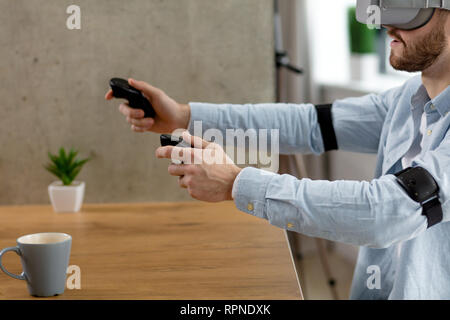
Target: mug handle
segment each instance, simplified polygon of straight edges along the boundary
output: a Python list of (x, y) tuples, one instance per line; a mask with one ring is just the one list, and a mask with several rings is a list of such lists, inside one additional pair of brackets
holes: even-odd
[(17, 247), (11, 247), (3, 249), (0, 253), (0, 266), (1, 270), (9, 276), (16, 279), (20, 280), (24, 280), (26, 279), (24, 273), (23, 271), (20, 275), (13, 274), (6, 270), (2, 263), (2, 257), (6, 252), (13, 251), (20, 256), (21, 256), (21, 253), (19, 248)]

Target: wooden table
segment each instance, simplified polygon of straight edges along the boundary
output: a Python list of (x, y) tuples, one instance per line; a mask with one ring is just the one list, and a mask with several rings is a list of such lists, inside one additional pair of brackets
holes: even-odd
[[(232, 203), (218, 204), (206, 204), (198, 202), (183, 203), (95, 205), (85, 205), (80, 213), (72, 214), (55, 214), (50, 206), (10, 206), (0, 207), (0, 249), (15, 245), (17, 238), (22, 235), (41, 232), (65, 232), (73, 237), (70, 265), (78, 265), (81, 270), (81, 289), (66, 290), (64, 294), (50, 299), (206, 299), (302, 299), (301, 294), (285, 236), (282, 230), (269, 225), (267, 221), (239, 212)], [(36, 299), (28, 295), (25, 282), (10, 278), (0, 271), (0, 299)], [(13, 253), (7, 253), (2, 260), (10, 272), (21, 273), (20, 258)]]

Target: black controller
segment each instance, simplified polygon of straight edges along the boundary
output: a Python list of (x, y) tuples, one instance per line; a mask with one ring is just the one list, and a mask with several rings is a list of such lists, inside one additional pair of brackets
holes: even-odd
[[(190, 148), (193, 146), (191, 146), (180, 137), (176, 137), (171, 135), (166, 134), (162, 134), (160, 137), (161, 146), (172, 146), (186, 148)], [(172, 163), (178, 165), (183, 164), (183, 162), (179, 160), (172, 160)]]
[(191, 148), (191, 146), (183, 140), (183, 138), (170, 135), (166, 134), (164, 134), (160, 136), (161, 147), (162, 146), (176, 146), (180, 147)]
[(114, 78), (110, 80), (110, 86), (113, 92), (113, 96), (116, 98), (128, 100), (129, 106), (134, 109), (142, 109), (145, 114), (144, 118), (154, 118), (156, 114), (151, 104), (148, 100), (142, 93), (142, 92), (133, 87), (129, 85), (128, 81), (120, 78)]

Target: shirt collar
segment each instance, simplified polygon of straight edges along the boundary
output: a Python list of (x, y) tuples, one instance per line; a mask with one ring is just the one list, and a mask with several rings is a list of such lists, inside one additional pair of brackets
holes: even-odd
[(433, 99), (430, 98), (424, 85), (422, 83), (417, 90), (411, 98), (412, 109), (420, 108), (423, 109), (426, 104), (430, 102), (436, 109), (442, 117), (446, 116), (450, 110), (450, 85), (442, 92), (438, 96)]
[(422, 83), (418, 88), (416, 92), (412, 95), (411, 100), (411, 105), (413, 110), (419, 108), (423, 110), (425, 105), (431, 100), (426, 89)]
[(450, 84), (445, 90), (432, 100), (432, 102), (435, 107), (443, 118), (445, 116), (449, 113), (450, 109)]

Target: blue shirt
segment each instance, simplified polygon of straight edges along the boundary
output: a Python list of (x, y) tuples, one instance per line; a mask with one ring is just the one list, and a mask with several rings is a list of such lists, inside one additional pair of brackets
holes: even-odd
[[(419, 75), (408, 81), (401, 87), (392, 89), (380, 94), (373, 94), (362, 97), (339, 100), (333, 103), (332, 114), (339, 150), (377, 154), (375, 177), (372, 181), (315, 181), (308, 179), (298, 179), (290, 175), (269, 174), (265, 171), (249, 167), (242, 170), (236, 184), (235, 205), (243, 212), (268, 220), (272, 225), (307, 235), (360, 246), (359, 254), (352, 285), (351, 299), (450, 299), (450, 223), (450, 147), (449, 118), (450, 104), (450, 86), (436, 98), (431, 101), (422, 83)], [(190, 130), (194, 121), (202, 120), (203, 129), (216, 128), (224, 131), (228, 129), (279, 129), (280, 154), (307, 153), (320, 154), (325, 151), (315, 108), (312, 104), (271, 104), (243, 105), (190, 103), (191, 109)], [(432, 174), (440, 187), (440, 197), (444, 217), (441, 223), (427, 229), (427, 220), (419, 203), (413, 201), (399, 185), (393, 174), (402, 170), (401, 160), (411, 147), (419, 132), (420, 120), (424, 111), (426, 115), (426, 128), (421, 151), (413, 161), (412, 166), (421, 166)], [(369, 285), (377, 268), (379, 272), (379, 285)]]

